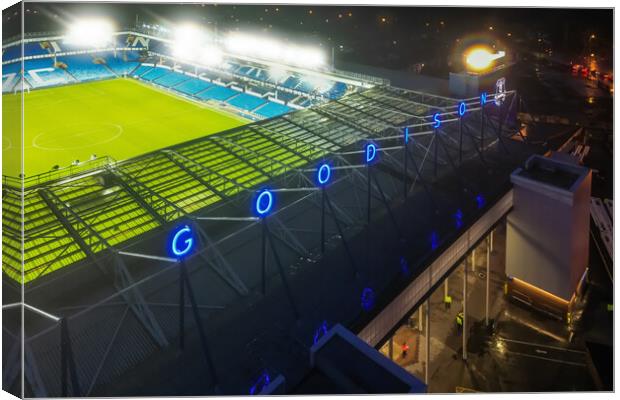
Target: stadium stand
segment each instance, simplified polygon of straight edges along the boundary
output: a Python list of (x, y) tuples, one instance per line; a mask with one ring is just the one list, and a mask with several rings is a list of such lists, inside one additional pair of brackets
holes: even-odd
[[(41, 55), (48, 55), (49, 53), (47, 49), (43, 48), (40, 42), (29, 42), (24, 44), (24, 57), (34, 56)], [(6, 62), (16, 60), (21, 58), (21, 45), (15, 45), (3, 49), (2, 62)]]
[(12, 91), (19, 80), (19, 76), (15, 73), (11, 73), (2, 76), (2, 91), (5, 92), (10, 92)]
[(174, 87), (174, 89), (182, 93), (189, 95), (194, 95), (214, 85), (210, 83), (201, 79), (190, 79)]
[(270, 93), (274, 93), (275, 90), (274, 89), (269, 87), (255, 86), (249, 86), (246, 88), (250, 90), (253, 92), (262, 96), (263, 96)]
[(227, 102), (235, 107), (249, 111), (251, 111), (264, 104), (265, 104), (266, 100), (244, 93), (240, 93), (240, 94), (229, 100)]
[(149, 81), (154, 81), (154, 80), (163, 76), (171, 72), (171, 70), (163, 68), (157, 67), (155, 67), (140, 76), (140, 78)]
[(276, 96), (273, 96), (276, 98), (285, 102), (288, 102), (293, 100), (299, 96), (298, 94), (295, 94), (282, 91), (276, 91)]
[(24, 61), (24, 69), (26, 72), (24, 75), (25, 80), (34, 88), (39, 88), (43, 87), (67, 84), (73, 81), (71, 78), (64, 70), (54, 67), (52, 58), (45, 58), (41, 59), (28, 60)]
[(229, 99), (233, 96), (240, 94), (240, 93), (231, 89), (217, 85), (212, 85), (212, 87), (206, 90), (201, 92), (196, 95), (199, 99), (208, 100), (212, 100), (225, 101)]
[(78, 55), (76, 56), (72, 56), (59, 58), (58, 60), (66, 65), (69, 73), (78, 80), (82, 82), (94, 80), (103, 79), (114, 77), (113, 73), (103, 65), (94, 63), (92, 55)]
[(2, 72), (3, 76), (7, 74), (20, 72), (21, 68), (21, 63), (19, 62), (11, 62), (13, 63), (3, 64), (2, 67)]
[(268, 103), (254, 110), (254, 114), (255, 113), (264, 117), (268, 118), (272, 118), (290, 112), (292, 109), (284, 105), (272, 102), (268, 102)]
[[(72, 233), (68, 232), (58, 214), (75, 226), (81, 226), (78, 218), (89, 227), (81, 230), (80, 235), (88, 235), (90, 229), (111, 245), (122, 243), (179, 217), (170, 213), (170, 203), (189, 214), (221, 199), (255, 187), (286, 171), (303, 166), (358, 139), (355, 128), (331, 119), (312, 109), (232, 130), (220, 135), (206, 137), (118, 163), (105, 172), (106, 179), (91, 175), (85, 175), (70, 183), (47, 183), (38, 190), (28, 191), (25, 207), (26, 232), (30, 243), (25, 250), (25, 281), (28, 282), (87, 257)], [(7, 187), (3, 194), (3, 227), (5, 234), (2, 238), (4, 251), (3, 270), (14, 279), (20, 282), (19, 239), (20, 203), (18, 191)], [(237, 96), (243, 94), (193, 78), (177, 86), (191, 92), (201, 89), (206, 93), (216, 89)], [(256, 108), (253, 112), (268, 118), (290, 111), (290, 107), (268, 102)], [(91, 234), (87, 243), (95, 254), (105, 248)], [(369, 101), (384, 94), (379, 91), (365, 94), (360, 100)], [(395, 124), (403, 119), (402, 113), (383, 115)], [(329, 103), (332, 109), (344, 112), (345, 104)], [(309, 124), (314, 127), (310, 130), (303, 127)], [(146, 205), (149, 199), (160, 199)]]
[(109, 55), (104, 58), (107, 66), (115, 73), (120, 76), (128, 75), (140, 64), (136, 61), (124, 61), (119, 54), (116, 58), (114, 55)]
[(299, 84), (300, 83), (299, 79), (295, 76), (290, 76), (279, 85), (290, 89), (295, 89)]
[(170, 71), (170, 72), (160, 77), (153, 80), (153, 82), (159, 85), (166, 87), (173, 87), (191, 78), (190, 77), (182, 73), (175, 71)]
[(133, 74), (134, 77), (140, 77), (149, 71), (154, 68), (154, 67), (141, 64), (138, 68), (134, 70), (132, 74)]

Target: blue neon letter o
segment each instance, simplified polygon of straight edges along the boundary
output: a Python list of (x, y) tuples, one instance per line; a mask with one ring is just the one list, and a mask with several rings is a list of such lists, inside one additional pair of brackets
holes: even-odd
[[(258, 196), (256, 200), (255, 206), (256, 212), (260, 215), (264, 215), (268, 213), (271, 209), (273, 204), (273, 194), (268, 190), (263, 190)], [(260, 205), (263, 203), (265, 196), (267, 200), (267, 204), (264, 206)]]
[(317, 179), (320, 185), (324, 185), (325, 184), (329, 181), (331, 174), (331, 168), (326, 164), (322, 164), (319, 168), (317, 174)]
[(465, 102), (461, 102), (459, 105), (459, 115), (462, 116), (465, 114), (466, 110), (466, 106)]

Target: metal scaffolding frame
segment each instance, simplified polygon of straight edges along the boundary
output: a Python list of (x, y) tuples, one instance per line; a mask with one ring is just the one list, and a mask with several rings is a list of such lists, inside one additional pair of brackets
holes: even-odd
[[(245, 282), (220, 246), (260, 228), (265, 239), (262, 245), (263, 253), (268, 245), (296, 318), (301, 314), (289, 285), (280, 254), (291, 252), (302, 260), (319, 260), (329, 248), (325, 247), (335, 239), (343, 245), (356, 279), (361, 279), (360, 262), (349, 248), (347, 237), (363, 230), (371, 220), (385, 214), (397, 233), (403, 228), (393, 213), (393, 204), (408, 203), (410, 194), (419, 189), (426, 193), (434, 210), (439, 208), (431, 186), (438, 176), (454, 175), (464, 194), (474, 203), (476, 194), (459, 173), (459, 167), (464, 161), (475, 158), (486, 164), (485, 151), (507, 151), (503, 142), (513, 136), (515, 130), (510, 121), (517, 95), (510, 91), (500, 106), (495, 106), (493, 94), (487, 97), (488, 104), (481, 108), (477, 99), (458, 100), (390, 87), (378, 87), (285, 116), (244, 126), (121, 162), (114, 162), (94, 172), (28, 189), (24, 196), (40, 196), (51, 211), (54, 223), (66, 230), (66, 239), (77, 244), (88, 260), (106, 271), (100, 260), (111, 256), (114, 265), (115, 289), (107, 298), (61, 318), (71, 321), (120, 297), (128, 305), (114, 334), (116, 338), (129, 309), (159, 347), (167, 347), (174, 336), (164, 330), (153, 314), (145, 287), (178, 265), (178, 260), (140, 250), (140, 236), (119, 242), (113, 229), (125, 220), (101, 223), (108, 204), (115, 204), (122, 194), (136, 216), (154, 225), (154, 234), (160, 236), (172, 224), (185, 220), (197, 229), (200, 249), (193, 258), (208, 266), (240, 296), (249, 296), (253, 289)], [(269, 218), (259, 219), (251, 215), (249, 205), (258, 190), (266, 185), (280, 195), (282, 202)], [(321, 224), (301, 230), (288, 225), (287, 220), (299, 204), (308, 204), (321, 213)], [(127, 257), (167, 263), (166, 267), (134, 279), (126, 262)], [(317, 163), (328, 159), (335, 176), (330, 188), (316, 189), (315, 176)], [(214, 193), (218, 200), (194, 211), (188, 211), (185, 200), (204, 192)], [(377, 143), (378, 165), (368, 166), (363, 160), (364, 144)], [(212, 151), (232, 156), (231, 164), (205, 161)], [(331, 192), (337, 187), (347, 189), (350, 203), (337, 203)], [(209, 224), (227, 225), (224, 236), (215, 238), (206, 232)], [(88, 393), (93, 393), (113, 338), (97, 371), (88, 382)], [(191, 299), (197, 326), (202, 330), (197, 301)], [(196, 193), (184, 197), (183, 186), (196, 183)], [(464, 116), (458, 115), (461, 101), (471, 107)], [(29, 230), (27, 209), (25, 231), (30, 239), (38, 236)], [(167, 169), (149, 172), (164, 162), (169, 162)], [(54, 327), (26, 339), (30, 343)], [(234, 171), (237, 164), (247, 174), (243, 177)], [(91, 193), (99, 193), (100, 209)], [(435, 114), (441, 118), (441, 125), (436, 127)], [(46, 388), (50, 395), (57, 394), (54, 388)], [(463, 143), (463, 135), (471, 139), (470, 143)], [(188, 275), (180, 280), (189, 282)]]

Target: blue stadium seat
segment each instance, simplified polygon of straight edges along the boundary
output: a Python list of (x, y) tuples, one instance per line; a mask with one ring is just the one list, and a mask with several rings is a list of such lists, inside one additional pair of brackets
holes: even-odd
[(276, 98), (283, 101), (288, 102), (298, 97), (298, 96), (299, 95), (281, 91), (277, 91), (277, 95)]
[(166, 87), (172, 87), (180, 83), (189, 79), (190, 77), (184, 74), (174, 71), (172, 71), (166, 74), (161, 77), (152, 81), (160, 85)]
[(231, 97), (239, 94), (239, 92), (233, 90), (228, 88), (217, 85), (213, 85), (212, 87), (196, 95), (198, 98), (207, 100), (211, 99), (221, 101), (225, 101), (231, 98)]
[(2, 65), (2, 74), (3, 76), (7, 74), (16, 73), (20, 71), (21, 71), (21, 62), (15, 62), (11, 63)]
[(330, 99), (336, 99), (341, 97), (345, 94), (347, 89), (347, 85), (345, 83), (341, 82), (336, 82), (328, 91), (323, 94)]
[[(47, 49), (45, 49), (41, 46), (40, 42), (30, 42), (28, 43), (24, 43), (24, 57), (39, 55), (45, 55), (50, 54)], [(2, 62), (6, 62), (11, 60), (15, 60), (21, 58), (21, 45), (15, 45), (3, 49), (2, 58)]]
[(266, 100), (244, 93), (239, 94), (226, 102), (238, 108), (246, 110), (251, 111), (264, 104)]
[(41, 59), (29, 60), (24, 61), (25, 79), (33, 88), (37, 88), (50, 86), (67, 84), (72, 81), (69, 75), (61, 69), (54, 67), (53, 60), (52, 58), (45, 58)]
[(138, 77), (139, 77), (152, 69), (154, 68), (152, 66), (140, 65), (137, 69), (132, 72), (133, 76)]
[(298, 86), (300, 82), (298, 78), (294, 76), (290, 76), (284, 81), (283, 81), (280, 85), (287, 88), (293, 89)]
[(292, 109), (284, 105), (278, 103), (272, 102), (268, 102), (268, 103), (260, 107), (253, 112), (257, 114), (269, 118), (275, 117), (286, 113), (290, 112)]
[(83, 82), (93, 80), (104, 79), (114, 77), (114, 74), (103, 65), (94, 63), (92, 55), (79, 55), (75, 56), (64, 57), (58, 60), (67, 65), (67, 71), (77, 79)]
[(174, 89), (182, 93), (189, 95), (194, 95), (214, 85), (198, 78), (194, 78), (177, 85)]
[(172, 71), (168, 69), (160, 68), (156, 67), (141, 76), (141, 78), (148, 81), (152, 81), (163, 76), (163, 75), (167, 74)]
[(260, 86), (250, 85), (249, 87), (252, 91), (261, 95), (264, 95), (268, 93), (272, 93), (276, 90), (270, 87), (266, 87)]
[(295, 89), (303, 92), (310, 93), (314, 92), (316, 90), (315, 86), (311, 83), (305, 80), (301, 79)]
[(117, 54), (117, 57), (114, 57), (114, 55), (109, 55), (104, 58), (108, 67), (114, 71), (117, 75), (121, 76), (126, 75), (132, 72), (139, 64), (137, 61), (126, 61), (122, 59), (120, 54)]

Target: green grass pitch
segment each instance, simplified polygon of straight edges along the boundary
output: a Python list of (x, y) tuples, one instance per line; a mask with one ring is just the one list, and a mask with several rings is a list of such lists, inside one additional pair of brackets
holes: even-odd
[[(24, 174), (28, 177), (49, 171), (55, 164), (61, 167), (69, 166), (74, 160), (86, 161), (95, 153), (98, 157), (109, 156), (117, 160), (122, 160), (165, 147), (242, 125), (249, 122), (243, 118), (208, 107), (151, 87), (131, 79), (117, 79), (32, 91), (24, 95)], [(20, 95), (4, 94), (3, 99), (3, 152), (2, 175), (17, 177), (20, 171), (19, 161), (20, 128), (19, 123)]]

